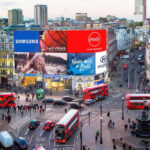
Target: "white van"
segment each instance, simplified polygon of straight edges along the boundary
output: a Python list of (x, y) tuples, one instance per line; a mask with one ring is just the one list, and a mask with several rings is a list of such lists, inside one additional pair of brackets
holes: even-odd
[(9, 147), (13, 146), (14, 142), (12, 137), (7, 131), (3, 131), (1, 132), (0, 133), (0, 141), (1, 145), (5, 148), (9, 148)]

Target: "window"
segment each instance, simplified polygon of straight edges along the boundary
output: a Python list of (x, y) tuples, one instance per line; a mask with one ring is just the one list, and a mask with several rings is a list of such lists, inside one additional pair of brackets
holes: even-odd
[(13, 53), (10, 53), (9, 55), (10, 56), (8, 57), (13, 59)]

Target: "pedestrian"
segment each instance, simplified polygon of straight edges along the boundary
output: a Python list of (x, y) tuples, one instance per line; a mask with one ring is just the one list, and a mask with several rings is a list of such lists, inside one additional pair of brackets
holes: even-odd
[(128, 150), (132, 150), (132, 149), (131, 145), (128, 145)]
[(83, 145), (83, 150), (86, 150), (86, 145)]
[(129, 117), (128, 119), (128, 123), (131, 123), (131, 119)]
[(114, 137), (113, 136), (112, 142), (115, 143), (116, 141)]
[(95, 137), (95, 142), (97, 142), (97, 134)]
[(113, 150), (116, 150), (116, 143), (113, 143)]
[(107, 117), (110, 117), (110, 112), (107, 112)]
[(128, 126), (126, 123), (124, 126), (125, 132), (127, 130)]
[(67, 109), (65, 107), (65, 113), (67, 113)]
[(24, 113), (22, 109), (21, 114), (22, 118), (23, 117)]
[(5, 116), (6, 115), (2, 114), (2, 120), (4, 120)]
[(9, 114), (8, 116), (7, 120), (8, 118), (8, 122), (9, 124), (11, 120), (11, 116)]
[(42, 110), (40, 107), (39, 113), (40, 111), (40, 115)]
[(98, 138), (99, 134), (99, 130), (96, 131), (96, 135)]
[(122, 147), (123, 145), (123, 150), (127, 149), (126, 148), (126, 144), (123, 140), (123, 144)]
[(112, 128), (114, 128), (115, 124), (113, 120), (112, 124)]

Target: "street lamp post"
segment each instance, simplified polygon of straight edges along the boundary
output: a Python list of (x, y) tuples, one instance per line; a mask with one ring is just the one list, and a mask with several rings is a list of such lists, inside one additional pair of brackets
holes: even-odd
[(129, 86), (130, 82), (129, 84), (130, 80), (130, 67), (129, 65), (128, 74), (128, 88), (130, 88), (130, 84)]
[(122, 120), (124, 120), (124, 97), (122, 97)]
[(81, 125), (80, 136), (80, 150), (82, 150), (82, 122), (79, 124)]
[(101, 102), (100, 109), (100, 144), (103, 144), (102, 133), (102, 104)]

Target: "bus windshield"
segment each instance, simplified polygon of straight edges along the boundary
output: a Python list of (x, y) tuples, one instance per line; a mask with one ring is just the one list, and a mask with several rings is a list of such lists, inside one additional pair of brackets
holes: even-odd
[(65, 130), (64, 126), (60, 125), (58, 125), (56, 126), (55, 135), (56, 139), (63, 140), (65, 137)]

